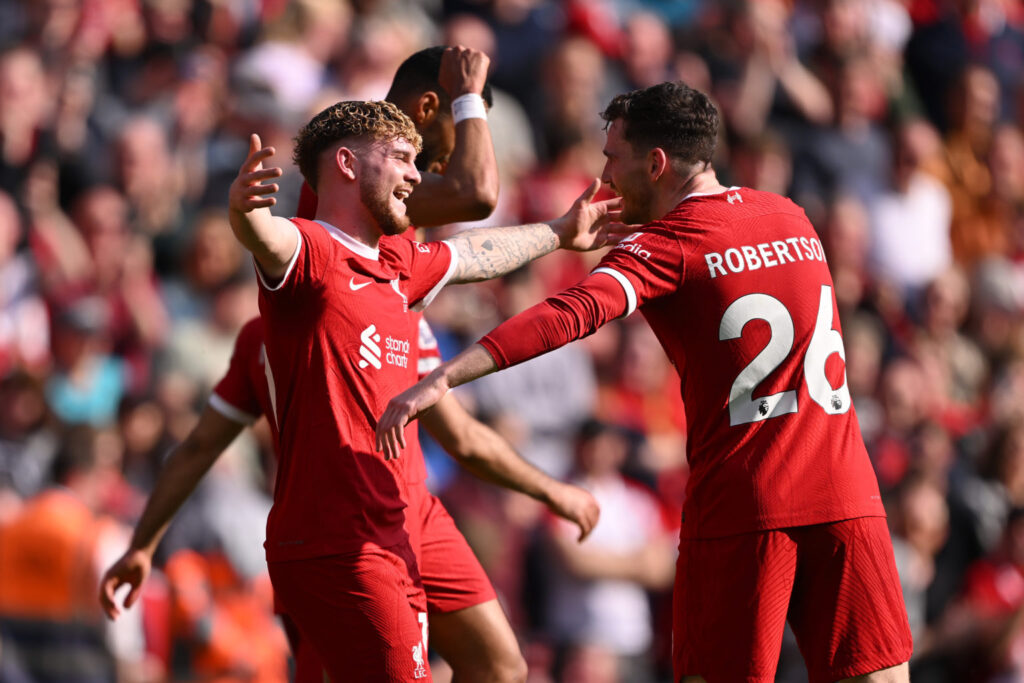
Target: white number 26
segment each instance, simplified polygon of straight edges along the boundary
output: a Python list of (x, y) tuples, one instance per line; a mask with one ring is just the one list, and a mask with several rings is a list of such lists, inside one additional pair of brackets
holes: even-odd
[[(740, 297), (725, 310), (720, 325), (719, 340), (739, 339), (747, 322), (757, 319), (767, 321), (771, 334), (769, 341), (756, 357), (742, 370), (732, 383), (729, 396), (730, 426), (760, 421), (798, 411), (797, 391), (789, 390), (757, 398), (752, 395), (755, 388), (789, 356), (794, 342), (794, 327), (792, 317), (784, 304), (774, 297), (764, 294), (756, 293)], [(810, 398), (830, 415), (846, 413), (852, 405), (844, 369), (842, 386), (833, 389), (826, 375), (825, 368), (828, 357), (836, 352), (845, 363), (845, 351), (840, 333), (832, 327), (833, 312), (831, 287), (823, 285), (820, 292), (820, 301), (814, 330), (803, 360), (804, 375)]]

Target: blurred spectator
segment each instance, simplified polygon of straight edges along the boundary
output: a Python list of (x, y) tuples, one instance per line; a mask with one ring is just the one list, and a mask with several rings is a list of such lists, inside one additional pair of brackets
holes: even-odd
[(54, 468), (54, 480), (61, 487), (48, 489), (31, 498), (13, 519), (0, 524), (0, 629), (4, 650), (0, 665), (1, 679), (62, 682), (139, 681), (153, 680), (152, 662), (147, 659), (139, 609), (129, 610), (128, 619), (111, 622), (104, 620), (95, 597), (99, 574), (129, 537), (127, 528), (100, 512), (106, 488), (106, 472), (88, 427), (68, 434)]
[(177, 680), (199, 677), (224, 683), (276, 683), (287, 680), (288, 645), (283, 631), (273, 615), (273, 593), (267, 573), (251, 578), (242, 576), (228, 558), (217, 552), (200, 553), (190, 550), (180, 550), (170, 557), (165, 566), (171, 596), (171, 645), (172, 677)]
[(22, 236), (20, 217), (12, 200), (6, 193), (0, 191), (0, 376), (15, 368), (23, 368), (38, 373), (45, 370), (49, 362), (49, 321), (44, 302), (38, 293), (38, 285), (34, 263), (26, 253), (17, 252), (17, 248)]
[(153, 237), (182, 230), (184, 216), (183, 212), (184, 170), (172, 153), (166, 131), (157, 120), (147, 117), (137, 117), (124, 122), (116, 142), (116, 174), (128, 208), (128, 220), (134, 231)]
[(932, 480), (926, 477), (912, 474), (907, 477), (896, 494), (895, 506), (890, 515), (890, 524), (892, 528), (894, 552), (914, 641), (918, 641), (923, 637), (926, 624), (926, 592), (935, 575), (935, 558), (945, 543), (949, 530), (949, 514), (945, 498), (945, 491)]
[(950, 241), (951, 201), (949, 193), (935, 173), (940, 167), (942, 150), (937, 131), (926, 120), (914, 119), (901, 124), (896, 131), (893, 147), (894, 157), (891, 187), (871, 205), (871, 266), (875, 276), (897, 286), (907, 299), (913, 299), (926, 284), (952, 263), (952, 251)]
[(619, 342), (620, 346), (612, 367), (611, 381), (599, 385), (597, 416), (605, 422), (646, 435), (649, 447), (642, 452), (648, 457), (645, 466), (654, 471), (678, 467), (685, 452), (685, 415), (678, 378), (654, 334), (646, 324), (624, 324)]
[(641, 11), (629, 16), (624, 23), (622, 40), (625, 42), (621, 52), (624, 65), (625, 90), (645, 88), (671, 79), (670, 70), (674, 53), (674, 44), (669, 28), (663, 19), (653, 12)]
[(46, 386), (47, 400), (60, 419), (68, 423), (89, 423), (99, 426), (110, 422), (116, 415), (117, 407), (129, 384), (128, 370), (121, 358), (110, 353), (110, 341), (108, 334), (110, 327), (110, 313), (105, 301), (94, 296), (80, 299), (58, 312), (55, 321), (53, 354), (56, 364)]
[(59, 441), (53, 418), (40, 382), (26, 373), (15, 371), (0, 379), (0, 490), (11, 490), (20, 498), (29, 498), (44, 488), (50, 481), (50, 471), (59, 446)]
[(866, 442), (883, 494), (897, 486), (909, 470), (911, 462), (910, 439), (915, 431), (929, 415), (929, 401), (927, 381), (923, 370), (917, 362), (908, 358), (900, 358), (890, 362), (882, 373), (880, 390), (883, 415), (882, 428), (872, 441)]
[(150, 242), (130, 232), (125, 198), (112, 188), (100, 186), (85, 192), (76, 202), (72, 216), (76, 225), (83, 234), (92, 262), (92, 276), (83, 281), (69, 284), (62, 298), (85, 294), (98, 296), (104, 300), (108, 309), (106, 324), (113, 350), (129, 363), (132, 374), (130, 378), (133, 387), (142, 387), (147, 382), (152, 351), (162, 343), (167, 331), (167, 314), (160, 295), (158, 282), (153, 271), (153, 256)]
[(1009, 235), (1006, 225), (993, 214), (988, 200), (993, 184), (987, 161), (992, 150), (993, 133), (999, 112), (1000, 89), (997, 81), (990, 70), (979, 64), (966, 68), (958, 80), (949, 100), (950, 126), (945, 145), (949, 174), (949, 188), (953, 202), (953, 213), (951, 235), (954, 257), (958, 262), (970, 267), (986, 256), (1006, 253), (1009, 246)]
[(36, 164), (52, 164), (55, 150), (52, 137), (47, 127), (51, 100), (47, 77), (39, 53), (26, 46), (15, 46), (0, 50), (0, 189), (22, 204), (26, 201), (23, 192), (26, 181)]
[(1008, 514), (998, 544), (988, 556), (971, 566), (966, 577), (961, 602), (950, 612), (957, 620), (945, 623), (946, 639), (955, 634), (957, 649), (965, 654), (964, 671), (960, 672), (967, 679), (994, 683), (1019, 680), (1024, 673), (1024, 581), (1024, 510), (1015, 506)]
[(726, 49), (715, 50), (710, 56), (712, 77), (715, 82), (715, 94), (722, 107), (725, 122), (740, 138), (760, 136), (770, 122), (777, 125), (796, 119), (797, 124), (827, 124), (833, 117), (833, 103), (824, 84), (802, 64), (797, 55), (792, 36), (786, 30), (791, 8), (779, 0), (751, 0), (738, 4), (734, 10), (728, 12), (723, 39), (731, 43)]
[(960, 331), (966, 320), (970, 298), (969, 283), (961, 270), (952, 268), (940, 274), (929, 283), (923, 294), (920, 329), (913, 343), (917, 353), (925, 352), (925, 345), (938, 362), (939, 380), (939, 396), (946, 405), (944, 416), (950, 428), (963, 432), (968, 425), (961, 421), (973, 417), (963, 413), (976, 412), (974, 406), (979, 401), (989, 370), (985, 357), (975, 343)]
[[(648, 654), (653, 640), (651, 615), (646, 591), (668, 589), (674, 574), (674, 538), (651, 491), (624, 478), (620, 472), (629, 452), (629, 443), (623, 434), (606, 424), (590, 421), (582, 426), (576, 445), (576, 469), (571, 481), (588, 489), (601, 504), (603, 520), (583, 544), (577, 543), (577, 532), (555, 519), (549, 522), (549, 538), (554, 555), (546, 608), (546, 628), (560, 649), (565, 668), (594, 666), (598, 669), (612, 667), (613, 674), (602, 680), (641, 682), (653, 680)], [(600, 659), (604, 666), (596, 667), (594, 660)]]
[(888, 140), (878, 124), (885, 111), (885, 84), (866, 54), (854, 54), (845, 57), (827, 81), (835, 106), (834, 125), (812, 129), (806, 137), (790, 140), (795, 145), (793, 195), (795, 200), (806, 206), (814, 222), (814, 206), (842, 195), (853, 195), (866, 204), (872, 204), (884, 190), (890, 167), (890, 152)]
[(972, 516), (973, 532), (979, 540), (981, 548), (987, 552), (993, 550), (999, 541), (1007, 515), (1011, 509), (1024, 503), (1024, 423), (1015, 421), (998, 426), (978, 466), (977, 476), (972, 476), (965, 481), (961, 489), (962, 500)]

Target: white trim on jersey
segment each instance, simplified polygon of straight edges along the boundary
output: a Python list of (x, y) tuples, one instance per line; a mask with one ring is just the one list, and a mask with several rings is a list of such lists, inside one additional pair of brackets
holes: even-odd
[(632, 284), (625, 275), (611, 268), (605, 266), (594, 269), (591, 274), (603, 273), (610, 276), (618, 282), (623, 289), (627, 300), (627, 306), (626, 311), (619, 317), (624, 318), (629, 316), (636, 310), (638, 303), (638, 297)]
[(740, 186), (732, 186), (722, 190), (714, 192), (697, 192), (691, 193), (685, 196), (680, 202), (681, 203), (692, 197), (711, 196), (725, 193), (740, 189)]
[(428, 306), (448, 282), (454, 274), (459, 262), (458, 252), (447, 240), (440, 243), (444, 244), (449, 250), (451, 257), (450, 263), (448, 269), (442, 277), (428, 293), (410, 309), (414, 311), (420, 311)]
[(321, 220), (314, 221), (325, 228), (331, 237), (359, 256), (375, 261), (379, 260), (379, 249), (370, 246), (359, 241), (339, 228)]
[(253, 257), (255, 267), (259, 282), (264, 289), (271, 292), (279, 290), (287, 280), (295, 265), (298, 259), (299, 253), (303, 246), (303, 241), (301, 232), (295, 224), (291, 224), (296, 233), (297, 242), (295, 250), (288, 263), (285, 271), (276, 285), (272, 286), (268, 284), (261, 269), (258, 261)]
[(228, 402), (216, 393), (211, 393), (208, 403), (211, 407), (223, 416), (235, 422), (245, 425), (252, 425), (257, 419), (257, 417), (239, 409)]

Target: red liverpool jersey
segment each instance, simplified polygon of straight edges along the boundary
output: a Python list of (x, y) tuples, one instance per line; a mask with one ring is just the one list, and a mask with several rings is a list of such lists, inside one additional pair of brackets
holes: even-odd
[[(522, 345), (548, 348), (593, 331), (598, 325), (622, 313), (621, 291), (625, 293), (627, 314), (639, 307), (679, 372), (688, 428), (687, 452), (690, 468), (682, 529), (683, 537), (704, 538), (884, 514), (875, 477), (861, 437), (846, 382), (844, 351), (832, 282), (820, 241), (802, 210), (783, 196), (733, 187), (724, 193), (689, 196), (667, 215), (626, 238), (604, 257), (587, 281), (545, 302), (519, 324), (508, 323), (480, 341), (503, 367), (536, 353)], [(539, 332), (527, 342), (516, 341), (535, 327)], [(613, 277), (618, 287), (596, 273)]]
[(260, 305), (266, 339), (266, 376), (277, 428), (280, 460), (274, 502), (268, 521), (266, 546), (268, 561), (298, 559), (359, 550), (368, 544), (386, 548), (404, 540), (404, 491), (409, 480), (421, 479), (408, 469), (418, 466), (411, 452), (388, 462), (375, 450), (374, 427), (389, 398), (414, 383), (417, 375), (416, 329), (408, 310), (426, 305), (455, 271), (455, 253), (444, 243), (419, 244), (399, 237), (383, 237), (375, 250), (326, 223), (293, 219), (301, 238), (297, 252), (281, 282), (271, 286), (260, 277)]
[[(242, 328), (236, 340), (228, 370), (215, 387), (209, 400), (211, 406), (223, 416), (244, 425), (252, 425), (260, 416), (272, 414), (266, 371), (264, 339), (262, 317), (256, 317), (247, 322)], [(418, 379), (422, 379), (441, 363), (442, 359), (437, 341), (421, 312), (410, 311), (411, 322), (418, 326), (418, 343), (416, 351)], [(426, 477), (426, 468), (417, 441), (408, 445), (411, 457), (406, 467), (408, 481), (423, 481)], [(276, 421), (271, 418), (269, 422), (276, 458), (278, 449), (278, 437)]]

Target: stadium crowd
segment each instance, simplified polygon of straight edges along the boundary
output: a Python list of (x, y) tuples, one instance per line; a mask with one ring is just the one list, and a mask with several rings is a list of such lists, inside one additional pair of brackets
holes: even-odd
[[(98, 576), (123, 549), (167, 450), (183, 438), (228, 362), (240, 325), (258, 313), (254, 269), (227, 225), (227, 192), (254, 132), (282, 151), (309, 116), (339, 99), (381, 99), (404, 57), (431, 44), (464, 44), (490, 54), (495, 103), (488, 114), (502, 183), (493, 226), (559, 216), (603, 168), (601, 112), (614, 94), (680, 79), (714, 97), (725, 122), (715, 166), (724, 183), (787, 194), (805, 209), (824, 244), (841, 310), (850, 391), (884, 497), (915, 643), (914, 681), (1024, 681), (1024, 3), (1014, 0), (357, 0), (0, 0), (0, 681), (279, 681), (288, 678), (288, 646), (274, 615), (262, 544), (275, 470), (268, 428), (259, 424), (236, 442), (186, 504), (159, 550), (160, 573), (129, 617), (107, 623), (95, 598)], [(432, 489), (441, 496), (488, 572), (520, 639), (533, 682), (669, 681), (670, 588), (686, 472), (686, 427), (676, 374), (646, 324), (629, 317), (572, 346), (464, 387), (461, 400), (547, 473), (588, 487), (602, 505), (601, 522), (585, 544), (536, 502), (468, 477), (439, 449), (426, 447)], [(583, 277), (600, 255), (557, 252), (496, 282), (447, 289), (425, 314), (448, 358), (501, 321)], [(806, 681), (796, 644), (787, 637), (777, 680)], [(298, 200), (302, 176), (287, 167), (276, 213), (288, 216)], [(457, 224), (420, 234), (438, 240), (465, 227)]]

